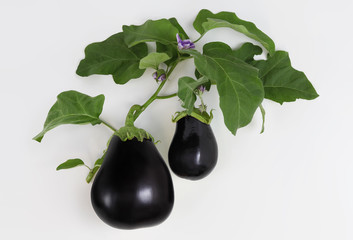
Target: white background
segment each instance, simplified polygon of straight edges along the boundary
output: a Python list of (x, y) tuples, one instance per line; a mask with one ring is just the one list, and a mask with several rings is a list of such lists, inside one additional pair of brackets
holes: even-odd
[[(76, 1), (0, 0), (0, 103), (1, 109), (0, 233), (0, 239), (206, 239), (280, 240), (353, 239), (353, 170), (352, 137), (353, 131), (352, 82), (353, 2), (349, 0), (321, 1), (295, 0), (250, 1), (209, 0), (197, 1), (102, 1), (82, 0)], [(119, 31), (124, 24), (141, 24), (148, 19), (176, 17), (192, 38), (196, 39), (199, 35), (191, 27), (198, 10), (206, 7), (214, 12), (225, 10), (235, 12), (239, 17), (253, 22), (273, 39), (279, 49), (289, 51), (293, 67), (305, 72), (321, 96), (313, 101), (298, 101), (281, 105), (265, 100), (264, 105), (267, 113), (265, 133), (260, 135), (261, 121), (260, 113), (256, 112), (252, 123), (239, 131), (236, 136), (231, 135), (224, 125), (215, 89), (205, 96), (210, 109), (215, 108), (215, 118), (212, 125), (219, 147), (219, 162), (212, 175), (200, 181), (192, 182), (173, 176), (176, 197), (173, 211), (169, 218), (159, 226), (131, 231), (114, 229), (101, 222), (95, 214), (90, 203), (90, 185), (85, 183), (87, 168), (79, 167), (71, 170), (56, 172), (55, 167), (66, 159), (80, 157), (90, 166), (99, 157), (111, 132), (103, 126), (62, 126), (49, 132), (40, 144), (30, 139), (41, 130), (48, 111), (61, 91), (74, 89), (93, 96), (103, 93), (106, 97), (102, 118), (111, 123), (117, 128), (123, 125), (125, 115), (132, 104), (144, 102), (153, 92), (157, 86), (150, 76), (151, 70), (142, 78), (121, 86), (115, 84), (110, 76), (94, 76), (83, 78), (75, 75), (76, 66), (84, 56), (83, 51), (87, 44), (102, 40)], [(170, 120), (173, 113), (181, 108), (175, 98), (154, 103), (139, 118), (137, 125), (146, 129), (163, 142), (157, 145), (165, 160), (175, 126)], [(228, 29), (219, 29), (211, 31), (197, 45), (198, 50), (208, 41), (224, 41), (234, 47), (249, 39)], [(191, 61), (180, 65), (162, 93), (174, 93), (178, 77), (192, 74)]]

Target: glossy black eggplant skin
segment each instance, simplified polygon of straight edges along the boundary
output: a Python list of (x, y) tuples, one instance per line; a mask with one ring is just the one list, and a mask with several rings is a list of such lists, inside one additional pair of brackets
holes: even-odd
[(103, 163), (93, 183), (91, 191), (91, 201), (94, 209), (99, 218), (112, 227), (123, 229), (133, 229), (152, 226), (161, 223), (170, 215), (174, 202), (174, 194), (173, 185), (170, 173), (164, 161), (152, 141), (148, 140), (141, 142), (136, 139), (123, 141), (115, 135), (111, 140)]
[(180, 177), (192, 180), (197, 180), (205, 177), (213, 170), (217, 162), (218, 153), (218, 149), (216, 140), (210, 125), (203, 123), (195, 118), (190, 116), (186, 116), (177, 121), (175, 133), (168, 152), (169, 164), (173, 172)]

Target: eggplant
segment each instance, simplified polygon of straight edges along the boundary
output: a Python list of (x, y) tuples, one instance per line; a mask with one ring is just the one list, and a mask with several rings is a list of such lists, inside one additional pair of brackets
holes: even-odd
[(174, 191), (171, 176), (166, 164), (151, 140), (145, 139), (141, 142), (134, 138), (131, 140), (122, 141), (118, 136), (114, 136), (111, 140), (104, 160), (98, 173), (93, 183), (91, 191), (91, 202), (94, 210), (100, 219), (110, 226), (122, 229), (133, 229), (152, 226), (159, 224), (165, 220), (170, 214), (172, 210), (174, 202)]
[(174, 173), (180, 177), (191, 180), (197, 180), (206, 177), (214, 168), (216, 166), (218, 154), (218, 149), (216, 140), (212, 130), (209, 124), (204, 123), (193, 117), (188, 115), (177, 121), (175, 133), (170, 146), (168, 154), (169, 162), (170, 167)]

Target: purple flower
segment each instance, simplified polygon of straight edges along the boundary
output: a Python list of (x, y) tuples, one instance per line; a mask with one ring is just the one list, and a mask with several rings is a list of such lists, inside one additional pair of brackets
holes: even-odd
[(201, 93), (205, 93), (204, 92), (206, 89), (207, 88), (203, 85), (200, 85), (198, 88), (198, 89)]
[(186, 40), (182, 40), (179, 35), (180, 34), (176, 34), (177, 41), (178, 45), (178, 47), (181, 51), (181, 49), (186, 49), (195, 48), (195, 46), (193, 42), (190, 42), (192, 41), (188, 39)]

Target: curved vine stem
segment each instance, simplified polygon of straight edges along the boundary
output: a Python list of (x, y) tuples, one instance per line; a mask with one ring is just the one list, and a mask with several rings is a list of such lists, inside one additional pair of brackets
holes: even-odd
[(194, 41), (192, 42), (194, 43), (198, 42), (204, 35), (205, 34), (201, 34), (201, 36), (197, 39)]
[(141, 106), (136, 104), (137, 105), (133, 105), (130, 109), (126, 117), (125, 124), (125, 126), (134, 126), (135, 116), (136, 113), (140, 111), (141, 111)]
[[(144, 104), (139, 107), (141, 108), (135, 111), (134, 110), (133, 121), (135, 121), (139, 116), (152, 102), (157, 99), (164, 99), (163, 97), (159, 96), (158, 95), (169, 78), (169, 77), (177, 65), (180, 61), (180, 59), (177, 59), (173, 65), (168, 70), (166, 74), (166, 79), (160, 84), (155, 92)], [(169, 96), (165, 98), (168, 98), (173, 96)]]

